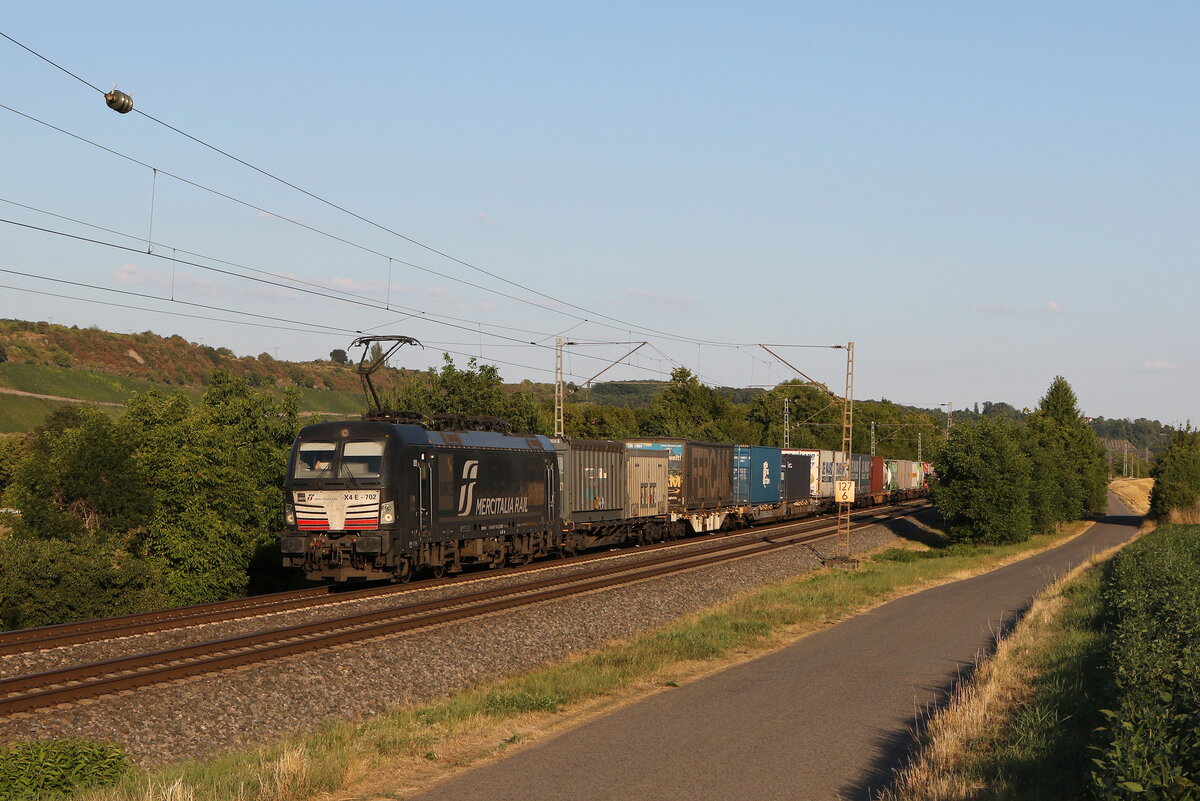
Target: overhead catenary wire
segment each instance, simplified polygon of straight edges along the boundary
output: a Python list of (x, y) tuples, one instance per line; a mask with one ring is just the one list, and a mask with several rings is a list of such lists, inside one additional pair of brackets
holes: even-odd
[(321, 236), (372, 255), (389, 259), (389, 263), (400, 264), (431, 275), (485, 292), (584, 322), (612, 327), (550, 306), (496, 290), (443, 272), (396, 257), (301, 221), (258, 205), (155, 166), (71, 132), (0, 102), (1, 108), (147, 169), (168, 177), (187, 185)]
[[(177, 263), (211, 271), (233, 277), (278, 287), (301, 293), (372, 308), (381, 311), (389, 310), (373, 302), (338, 297), (314, 290), (300, 288), (263, 278), (243, 275), (193, 261), (178, 259), (157, 253), (144, 254), (156, 259), (171, 260)], [(0, 222), (11, 225), (123, 251), (143, 254), (141, 250), (133, 247), (60, 231), (4, 218), (0, 218)], [(1, 272), (39, 280), (52, 281), (82, 287), (163, 300), (156, 296), (130, 292), (126, 290), (117, 290), (106, 287), (7, 269), (0, 269)], [(478, 329), (430, 317), (420, 317), (436, 324), (476, 333)], [(549, 351), (550, 347), (504, 335), (487, 332), (487, 336), (509, 340), (516, 343), (533, 345)], [(208, 305), (181, 301), (174, 301), (207, 308), (219, 309)], [(604, 361), (603, 357), (597, 357), (581, 354), (584, 358)], [(529, 368), (544, 372), (554, 371), (530, 366)], [(233, 313), (246, 314), (263, 317), (262, 315), (234, 311)], [(423, 310), (415, 310), (415, 316), (424, 314)], [(473, 354), (465, 353), (456, 353), (473, 358)], [(286, 322), (286, 318), (267, 318)], [(347, 332), (351, 329), (337, 328), (338, 331)], [(505, 362), (513, 366), (527, 366), (514, 363)], [(393, 308), (408, 308), (394, 305)], [(220, 309), (227, 312), (233, 310)], [(332, 328), (328, 326), (317, 326)]]
[[(639, 325), (583, 307), (507, 278), (391, 228), (301, 187), (204, 140), (151, 115), (143, 109), (134, 107), (133, 111), (191, 141), (333, 209), (436, 255), (511, 286), (545, 299), (588, 314), (591, 318), (576, 318), (611, 328), (615, 327), (594, 318), (598, 318), (621, 324), (621, 330), (633, 329), (643, 334), (649, 332), (677, 341), (716, 346), (735, 347), (751, 343), (728, 343), (678, 335), (646, 326)], [(103, 90), (28, 46), (0, 31), (1, 36), (66, 74), (103, 95)], [(427, 268), (397, 259), (401, 264), (435, 273), (446, 278), (491, 292), (496, 292), (454, 276), (438, 273)], [(514, 300), (569, 316), (578, 316), (505, 293), (497, 293)], [(3, 107), (41, 123), (41, 121), (7, 106)], [(274, 217), (296, 223), (287, 217), (263, 210)], [(83, 141), (89, 140), (70, 133)], [(346, 244), (364, 247), (347, 241)], [(49, 127), (68, 133), (54, 126)], [(186, 180), (173, 175), (178, 180)]]
[[(579, 321), (566, 330), (572, 330), (583, 324), (588, 323), (616, 330), (626, 330), (549, 306), (505, 293), (385, 253), (250, 202), (155, 166), (1, 103), (0, 108), (142, 167), (223, 199), (369, 254), (389, 259), (389, 276), (392, 263), (398, 264), (545, 311), (552, 312)], [(684, 338), (669, 334), (659, 334), (668, 340), (713, 347), (743, 347), (749, 343), (725, 343)], [(358, 298), (369, 299), (364, 295), (325, 287), (325, 289)], [(210, 256), (202, 256), (207, 259), (248, 269), (242, 265)], [(658, 333), (655, 329), (633, 326), (640, 333), (647, 331)], [(390, 306), (390, 277), (388, 283), (388, 296), (385, 300), (385, 308)], [(529, 331), (547, 339), (553, 338), (555, 334), (546, 335), (542, 332)], [(179, 248), (179, 252), (198, 256), (202, 255)], [(130, 238), (141, 239), (128, 234), (113, 232)], [(491, 327), (506, 327), (490, 323)], [(25, 206), (14, 201), (6, 201), (18, 205)]]
[[(287, 275), (248, 266), (244, 264), (181, 248), (176, 248), (170, 245), (156, 241), (151, 244), (171, 248), (175, 252), (259, 274), (269, 276), (304, 286), (320, 290), (325, 294), (334, 294), (370, 302), (375, 302), (370, 296), (348, 291)], [(136, 241), (141, 241), (137, 236), (8, 199), (0, 197), (0, 201), (21, 208), (78, 225)], [(495, 328), (531, 334), (538, 337), (543, 337), (545, 332), (494, 323), (485, 323), (486, 327)], [(424, 315), (467, 323), (482, 324), (478, 321), (424, 310), (415, 310)], [(385, 302), (382, 310), (391, 311), (391, 305)]]

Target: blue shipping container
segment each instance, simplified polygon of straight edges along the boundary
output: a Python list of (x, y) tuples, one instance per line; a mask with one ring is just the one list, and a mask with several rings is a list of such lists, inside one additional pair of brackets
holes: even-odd
[(733, 465), (733, 481), (735, 502), (741, 504), (778, 504), (781, 499), (781, 451), (777, 448), (758, 446), (735, 446)]

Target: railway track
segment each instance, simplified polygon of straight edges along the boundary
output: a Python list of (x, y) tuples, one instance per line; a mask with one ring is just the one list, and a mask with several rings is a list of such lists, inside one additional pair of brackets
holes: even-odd
[[(467, 592), (456, 596), (345, 616), (337, 619), (292, 626), (0, 680), (0, 715), (8, 715), (217, 671), (488, 614), (754, 555), (827, 537), (834, 525), (829, 521), (809, 521), (770, 528), (760, 539), (738, 542), (716, 542), (702, 549), (677, 554), (669, 550), (638, 562), (606, 566), (573, 575), (535, 579), (510, 586)], [(109, 625), (106, 629), (82, 630), (79, 635), (96, 640), (111, 632), (156, 625), (148, 616), (92, 622)], [(327, 587), (276, 596), (275, 603), (308, 605), (330, 601)], [(216, 614), (215, 604), (189, 608), (196, 614), (176, 616), (160, 621), (168, 629)], [(911, 513), (915, 505), (903, 504), (885, 511), (860, 513), (857, 520), (874, 522)], [(261, 613), (268, 604), (231, 604), (226, 620)], [(392, 585), (336, 595), (356, 598), (406, 590)], [(530, 566), (508, 572), (525, 572), (538, 566)], [(60, 629), (56, 636), (71, 636)]]
[[(8, 655), (132, 636), (212, 623), (217, 623), (273, 614), (323, 605), (405, 593), (414, 590), (535, 571), (546, 569), (546, 562), (536, 564), (424, 581), (414, 584), (392, 584), (355, 588), (325, 586), (130, 615), (5, 632), (0, 632), (0, 657)], [(553, 562), (554, 566), (589, 562), (609, 558), (612, 552), (596, 552)], [(736, 532), (716, 534), (686, 539), (688, 545), (746, 535), (747, 529)], [(676, 547), (682, 543), (675, 541), (640, 547), (637, 552), (644, 553)], [(782, 525), (814, 528), (826, 525), (823, 518), (799, 522), (793, 521)], [(854, 520), (869, 516), (869, 510), (855, 514)], [(774, 529), (763, 527), (761, 533)]]

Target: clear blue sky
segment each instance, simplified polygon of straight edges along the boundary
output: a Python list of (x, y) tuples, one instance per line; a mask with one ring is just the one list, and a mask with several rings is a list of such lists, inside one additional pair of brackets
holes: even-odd
[[(214, 153), (141, 115), (110, 112), (97, 92), (1, 38), (2, 104), (165, 171), (352, 242), (349, 246), (151, 171), (0, 108), (0, 218), (129, 245), (126, 252), (0, 223), (0, 268), (40, 277), (0, 273), (2, 285), (176, 312), (236, 319), (183, 302), (283, 318), (306, 331), (248, 327), (0, 289), (0, 316), (182, 336), (239, 352), (309, 360), (347, 346), (353, 330), (407, 334), (435, 344), (401, 357), (407, 367), (431, 365), (446, 348), (500, 362), (506, 380), (550, 380), (554, 352), (494, 337), (541, 340), (565, 329), (578, 340), (650, 340), (654, 344), (608, 377), (652, 379), (677, 362), (729, 386), (774, 383), (792, 374), (762, 350), (701, 345), (628, 329), (656, 329), (684, 340), (820, 344), (856, 341), (856, 396), (925, 405), (993, 400), (1033, 407), (1057, 373), (1070, 380), (1087, 415), (1155, 417), (1171, 423), (1196, 418), (1200, 210), (1200, 113), (1196, 98), (1200, 7), (1193, 3), (612, 3), (596, 5), (533, 3), (43, 3), (7, 9), (0, 30), (106, 91), (115, 83), (150, 115), (399, 233), (586, 312), (547, 301), (354, 219)], [(189, 259), (239, 273), (250, 267), (364, 295), (369, 301), (459, 318), (454, 327), (171, 263), (171, 248), (205, 255)], [(798, 349), (780, 353), (811, 376), (840, 385), (842, 352)], [(567, 366), (577, 379), (588, 377), (624, 351), (616, 345), (574, 349)], [(157, 296), (155, 301), (48, 282), (48, 277)], [(142, 238), (140, 242), (15, 206), (14, 202)], [(615, 330), (569, 316), (619, 318)], [(388, 256), (444, 273), (449, 279), (392, 262)]]

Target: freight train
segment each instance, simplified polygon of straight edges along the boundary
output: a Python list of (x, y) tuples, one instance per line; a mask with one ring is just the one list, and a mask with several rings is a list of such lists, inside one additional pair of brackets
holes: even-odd
[[(538, 557), (571, 555), (590, 548), (666, 541), (684, 536), (806, 516), (832, 510), (834, 479), (841, 476), (841, 452), (720, 444), (668, 438), (639, 438), (618, 442), (507, 434), (501, 430), (445, 429), (398, 418), (322, 423), (305, 427), (293, 445), (285, 487), (287, 532), (280, 538), (284, 565), (302, 568), (310, 580), (340, 582), (387, 579), (405, 582), (419, 572), (437, 577), (473, 566), (520, 565)], [(856, 505), (863, 506), (917, 497), (927, 485), (929, 464), (853, 454), (848, 472), (856, 487)]]

